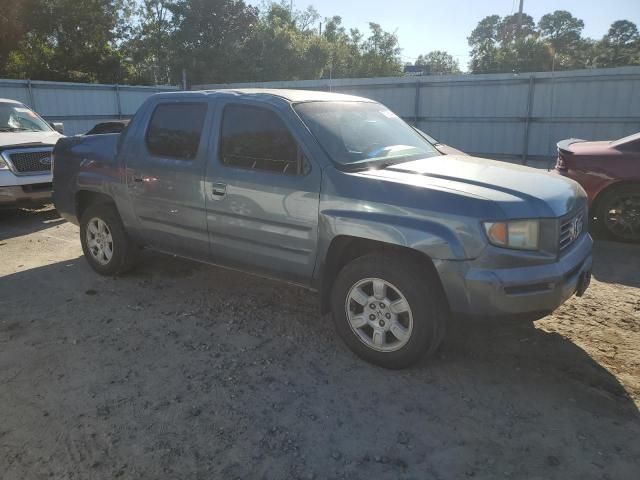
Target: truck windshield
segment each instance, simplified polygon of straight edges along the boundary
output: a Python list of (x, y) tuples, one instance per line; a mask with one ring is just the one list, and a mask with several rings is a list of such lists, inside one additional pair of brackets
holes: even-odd
[(11, 103), (0, 103), (0, 132), (27, 131), (51, 131), (50, 126), (34, 112), (23, 105)]
[(295, 110), (334, 162), (349, 169), (370, 168), (378, 166), (387, 166), (397, 163), (439, 155), (436, 149), (405, 122), (381, 104), (369, 102), (307, 102), (294, 105)]

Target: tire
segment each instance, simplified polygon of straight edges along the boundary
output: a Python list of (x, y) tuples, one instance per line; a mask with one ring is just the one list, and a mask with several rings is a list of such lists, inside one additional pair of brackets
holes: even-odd
[[(115, 206), (108, 203), (98, 203), (88, 207), (82, 215), (80, 221), (80, 238), (84, 255), (90, 266), (99, 274), (109, 276), (120, 274), (130, 269), (134, 265), (138, 249), (134, 243), (129, 239)], [(95, 243), (90, 245), (91, 240), (101, 242), (101, 256)], [(96, 238), (95, 229), (100, 230), (101, 238)], [(101, 232), (100, 225), (105, 225)]]
[(598, 230), (613, 239), (625, 242), (640, 242), (640, 185), (633, 184), (616, 187), (606, 192), (598, 199), (596, 210)]
[(374, 253), (356, 259), (346, 265), (339, 273), (332, 288), (331, 304), (334, 323), (341, 338), (356, 355), (367, 361), (385, 368), (398, 369), (410, 366), (426, 355), (433, 355), (444, 339), (449, 311), (442, 288), (435, 274), (427, 271), (411, 259), (400, 254)]

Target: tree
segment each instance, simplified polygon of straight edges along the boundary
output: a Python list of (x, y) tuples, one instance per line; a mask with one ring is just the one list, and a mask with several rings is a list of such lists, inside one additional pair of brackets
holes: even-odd
[(537, 33), (534, 19), (529, 15), (523, 12), (521, 21), (518, 14), (509, 15), (502, 18), (497, 27), (497, 35), (501, 45), (505, 46), (519, 39), (530, 37), (537, 37)]
[(552, 13), (542, 16), (538, 23), (538, 27), (541, 38), (549, 42), (553, 47), (556, 52), (561, 52), (573, 45), (580, 40), (584, 25), (583, 21), (573, 16), (570, 12), (562, 10), (557, 10)]
[(487, 73), (497, 71), (499, 68), (497, 61), (498, 52), (500, 40), (498, 32), (501, 24), (501, 17), (497, 15), (491, 15), (482, 19), (467, 39), (470, 47), (472, 48), (471, 53), (470, 70), (474, 73)]
[(27, 13), (32, 9), (32, 1), (0, 0), (0, 31), (0, 75), (5, 77), (7, 63), (10, 53), (18, 48), (20, 42), (28, 31)]
[(130, 61), (126, 63), (128, 67), (128, 75), (135, 83), (150, 84), (170, 83), (172, 78), (171, 65), (175, 47), (172, 40), (174, 29), (171, 9), (175, 7), (175, 0), (144, 0), (136, 12), (138, 23), (133, 29), (130, 39), (123, 45), (122, 50)]
[(429, 66), (429, 70), (430, 74), (455, 74), (460, 73), (459, 62), (455, 59), (451, 55), (444, 51), (437, 50), (429, 52), (425, 55), (419, 55), (415, 63), (418, 66)]
[(531, 16), (523, 12), (521, 20), (518, 14), (510, 15), (502, 18), (497, 15), (488, 16), (481, 20), (468, 38), (471, 52), (470, 70), (474, 73), (541, 71), (553, 69), (555, 56), (556, 68), (569, 68), (575, 65), (585, 66), (588, 61), (583, 53), (588, 46), (581, 38), (583, 22), (564, 11), (558, 11), (543, 16), (537, 26)]
[(369, 22), (370, 36), (361, 44), (362, 58), (360, 69), (356, 74), (368, 77), (379, 76), (388, 76), (399, 75), (402, 70), (401, 64), (399, 56), (401, 52), (398, 43), (397, 34), (384, 31), (378, 23)]
[(596, 53), (595, 65), (598, 67), (610, 67), (632, 65), (640, 65), (640, 35), (637, 27), (633, 22), (625, 20), (619, 20), (612, 24), (608, 32), (595, 47)]
[(468, 44), (474, 48), (481, 45), (488, 44), (496, 45), (500, 41), (498, 33), (501, 23), (501, 17), (497, 15), (492, 15), (484, 18), (480, 21), (474, 30), (473, 30), (468, 38)]
[(555, 68), (559, 69), (582, 68), (586, 67), (590, 60), (584, 56), (590, 47), (582, 38), (581, 34), (584, 27), (584, 22), (563, 10), (557, 10), (552, 13), (542, 16), (538, 24), (541, 39), (548, 45), (552, 53), (555, 57)]
[(271, 3), (267, 10), (262, 12), (245, 47), (242, 51), (242, 57), (248, 61), (248, 72), (246, 78), (255, 81), (296, 79), (305, 78), (317, 78), (321, 77), (330, 55), (327, 43), (316, 30), (310, 28), (313, 21), (308, 18), (310, 13), (314, 16), (312, 12), (291, 12), (288, 6), (283, 3)]
[(173, 31), (171, 41), (173, 82), (178, 83), (183, 68), (187, 69), (192, 83), (223, 82), (242, 79), (248, 66), (241, 56), (244, 47), (249, 40), (253, 26), (258, 22), (258, 9), (247, 5), (243, 0), (179, 0), (166, 6), (171, 11)]
[(497, 62), (502, 70), (506, 72), (524, 72), (547, 71), (552, 69), (553, 56), (546, 45), (535, 38), (530, 36), (523, 38), (519, 38), (502, 47), (497, 54)]
[(122, 27), (128, 21), (127, 16), (129, 11), (128, 0), (86, 0), (79, 2), (72, 0), (30, 0), (29, 8), (22, 11), (25, 16), (22, 25), (28, 26), (17, 46), (8, 56), (6, 67), (7, 74), (20, 78), (44, 78), (54, 80), (89, 81), (113, 82), (117, 80), (120, 63), (118, 49), (119, 37), (126, 29)]

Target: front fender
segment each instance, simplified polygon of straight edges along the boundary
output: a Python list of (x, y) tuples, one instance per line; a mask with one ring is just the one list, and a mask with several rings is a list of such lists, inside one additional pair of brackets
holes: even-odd
[(465, 259), (465, 251), (461, 242), (453, 230), (447, 226), (431, 220), (407, 217), (376, 212), (340, 210), (324, 210), (320, 215), (321, 238), (320, 247), (321, 259), (325, 255), (333, 238), (340, 236), (347, 236), (376, 241), (413, 249), (425, 254), (432, 259)]

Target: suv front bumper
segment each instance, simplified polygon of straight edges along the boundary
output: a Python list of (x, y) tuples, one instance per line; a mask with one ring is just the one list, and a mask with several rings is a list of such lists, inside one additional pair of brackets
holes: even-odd
[[(436, 263), (452, 312), (476, 316), (494, 316), (537, 313), (548, 313), (554, 310), (575, 294), (581, 295), (589, 284), (592, 265), (592, 257), (591, 253), (593, 242), (589, 234), (584, 234), (573, 246), (554, 263), (521, 267), (490, 269), (486, 267), (488, 263), (486, 258), (481, 262), (473, 261), (441, 261)], [(482, 263), (482, 267), (476, 266)]]

